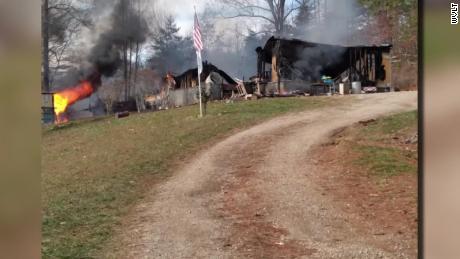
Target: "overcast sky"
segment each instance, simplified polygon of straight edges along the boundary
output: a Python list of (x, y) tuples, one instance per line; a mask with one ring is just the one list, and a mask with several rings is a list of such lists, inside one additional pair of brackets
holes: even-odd
[(177, 25), (181, 28), (180, 34), (184, 35), (188, 34), (192, 31), (193, 27), (194, 19), (194, 5), (198, 13), (202, 12), (204, 9), (206, 4), (210, 0), (200, 0), (202, 1), (194, 0), (158, 0), (158, 4), (159, 7), (166, 10), (175, 17)]

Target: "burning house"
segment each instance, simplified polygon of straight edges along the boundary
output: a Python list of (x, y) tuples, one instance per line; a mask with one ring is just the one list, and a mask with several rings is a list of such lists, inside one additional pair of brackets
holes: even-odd
[[(207, 62), (203, 62), (203, 70), (200, 76), (201, 82), (218, 84), (220, 89), (220, 93), (215, 93), (215, 99), (222, 99), (231, 96), (232, 92), (236, 90), (237, 82), (230, 77), (229, 75), (212, 64)], [(192, 88), (198, 86), (198, 73), (197, 68), (193, 68), (186, 71), (180, 75), (174, 77), (176, 84), (176, 89), (182, 88)]]
[[(198, 103), (198, 98), (197, 94), (198, 86), (198, 73), (197, 68), (192, 68), (175, 77), (172, 73), (168, 73), (164, 79), (163, 85), (159, 94), (146, 96), (145, 101), (146, 107), (153, 109), (164, 109), (168, 107), (178, 107)], [(221, 100), (230, 97), (237, 88), (238, 83), (226, 73), (210, 63), (203, 62), (203, 70), (200, 76), (201, 84), (209, 93), (212, 100)]]
[(369, 46), (345, 46), (315, 43), (294, 39), (288, 39), (271, 37), (264, 46), (256, 48), (257, 56), (257, 90), (263, 95), (288, 94), (297, 92), (315, 94), (315, 87), (324, 85), (324, 78), (330, 78), (331, 84), (358, 82), (364, 87), (387, 87), (391, 85), (391, 60), (390, 55), (391, 45)]

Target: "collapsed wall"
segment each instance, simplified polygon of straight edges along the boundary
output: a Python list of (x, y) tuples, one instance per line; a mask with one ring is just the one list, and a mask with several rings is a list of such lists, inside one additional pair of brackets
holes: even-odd
[(321, 83), (323, 78), (326, 76), (335, 80), (341, 80), (350, 82), (354, 81), (358, 81), (367, 86), (391, 85), (391, 56), (390, 58), (391, 45), (386, 44), (377, 46), (368, 46), (364, 45), (346, 46), (307, 42), (296, 39), (287, 39), (271, 37), (266, 43), (264, 47), (258, 47), (256, 51), (258, 55), (257, 66), (257, 80), (268, 88), (267, 92), (273, 91), (283, 93), (297, 91), (301, 91), (308, 92), (312, 84)]

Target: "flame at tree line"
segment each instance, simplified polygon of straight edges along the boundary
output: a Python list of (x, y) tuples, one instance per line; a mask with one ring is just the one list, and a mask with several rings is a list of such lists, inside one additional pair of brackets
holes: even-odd
[(62, 91), (58, 92), (53, 95), (54, 103), (54, 109), (56, 117), (56, 123), (62, 123), (67, 121), (65, 114), (66, 109), (77, 101), (89, 97), (93, 93), (94, 89), (90, 81), (82, 81), (82, 82), (76, 86), (62, 90)]

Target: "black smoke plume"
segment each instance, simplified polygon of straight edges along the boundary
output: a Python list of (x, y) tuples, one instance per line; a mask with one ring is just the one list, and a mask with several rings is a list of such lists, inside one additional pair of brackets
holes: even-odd
[(146, 39), (148, 32), (149, 32), (147, 23), (144, 17), (140, 14), (139, 10), (135, 9), (131, 1), (127, 0), (119, 0), (116, 4), (110, 18), (111, 25), (109, 30), (102, 33), (93, 48), (91, 49), (88, 61), (92, 64), (93, 70), (88, 80), (96, 80), (92, 81), (96, 86), (100, 86), (100, 76), (104, 76), (109, 77), (114, 75), (123, 62), (122, 55), (126, 48), (131, 44), (142, 44)]
[(297, 54), (298, 60), (293, 63), (294, 70), (298, 76), (304, 80), (311, 81), (318, 81), (322, 75), (326, 75), (330, 76), (330, 69), (342, 62), (344, 58), (344, 54), (346, 53), (346, 48), (337, 46), (325, 45), (319, 45), (315, 47), (300, 48), (296, 50)]

